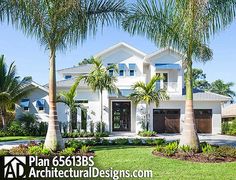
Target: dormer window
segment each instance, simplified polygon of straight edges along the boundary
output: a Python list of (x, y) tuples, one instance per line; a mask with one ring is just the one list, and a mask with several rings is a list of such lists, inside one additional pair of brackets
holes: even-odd
[(122, 76), (120, 77), (125, 76), (125, 64), (119, 64), (119, 76)]
[(65, 75), (65, 79), (68, 80), (66, 79), (71, 79), (73, 77), (70, 75)]
[(28, 99), (22, 99), (20, 103), (21, 108), (25, 111), (29, 111), (30, 100)]
[(135, 76), (136, 64), (129, 64), (129, 76)]
[(114, 75), (114, 71), (115, 70), (111, 69), (109, 71), (109, 76), (113, 76)]
[(36, 103), (36, 107), (37, 107), (39, 111), (44, 111), (45, 103), (45, 99), (39, 99), (41, 100), (37, 100)]

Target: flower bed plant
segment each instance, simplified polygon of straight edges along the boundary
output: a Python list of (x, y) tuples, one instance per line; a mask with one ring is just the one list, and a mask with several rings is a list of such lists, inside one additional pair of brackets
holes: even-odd
[(95, 152), (91, 151), (90, 147), (84, 144), (82, 145), (80, 145), (76, 142), (71, 142), (64, 150), (56, 152), (52, 152), (48, 149), (44, 148), (42, 143), (40, 143), (30, 142), (29, 144), (25, 145), (20, 145), (9, 150), (1, 149), (0, 152), (0, 156), (12, 155), (16, 156), (19, 155), (23, 155), (28, 156), (26, 155), (39, 156), (46, 157), (62, 155), (65, 156), (81, 155), (85, 155), (90, 156), (95, 154), (93, 153)]
[(175, 141), (168, 143), (164, 143), (161, 145), (156, 146), (155, 150), (153, 152), (154, 155), (158, 156), (167, 157), (175, 159), (186, 160), (197, 162), (208, 162), (212, 163), (217, 162), (229, 162), (236, 161), (236, 148), (229, 146), (221, 146), (211, 145), (205, 142), (204, 142), (200, 144), (201, 148), (201, 152), (197, 152), (192, 149), (188, 146), (183, 146), (179, 147), (178, 142), (179, 141)]
[(63, 133), (63, 138), (72, 138), (87, 137), (107, 137), (109, 136), (109, 132), (101, 132), (103, 133), (99, 132), (92, 133), (88, 132), (74, 132), (72, 133)]
[(151, 131), (145, 130), (143, 131), (139, 131), (138, 135), (144, 137), (151, 137), (156, 136), (157, 133), (155, 131)]

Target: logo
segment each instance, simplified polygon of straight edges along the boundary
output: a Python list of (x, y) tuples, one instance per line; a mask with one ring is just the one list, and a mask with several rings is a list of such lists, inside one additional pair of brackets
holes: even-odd
[(22, 156), (5, 156), (4, 159), (4, 178), (26, 178), (25, 173), (26, 157)]

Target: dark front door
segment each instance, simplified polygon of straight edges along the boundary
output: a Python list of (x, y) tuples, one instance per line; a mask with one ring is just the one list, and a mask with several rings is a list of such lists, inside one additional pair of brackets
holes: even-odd
[(130, 131), (131, 129), (131, 103), (129, 102), (112, 102), (112, 118), (113, 122), (112, 123), (112, 127), (113, 131)]
[(178, 109), (154, 109), (153, 112), (153, 129), (158, 133), (179, 133), (180, 131), (180, 110)]

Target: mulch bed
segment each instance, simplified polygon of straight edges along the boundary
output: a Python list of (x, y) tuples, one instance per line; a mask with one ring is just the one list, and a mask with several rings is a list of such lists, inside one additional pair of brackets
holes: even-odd
[(181, 160), (194, 162), (207, 163), (215, 163), (232, 162), (236, 162), (236, 158), (230, 157), (217, 157), (213, 155), (210, 155), (208, 156), (204, 154), (200, 153), (190, 154), (178, 152), (171, 156), (167, 156), (162, 153), (157, 151), (153, 151), (152, 154), (159, 157), (163, 157), (168, 158)]

